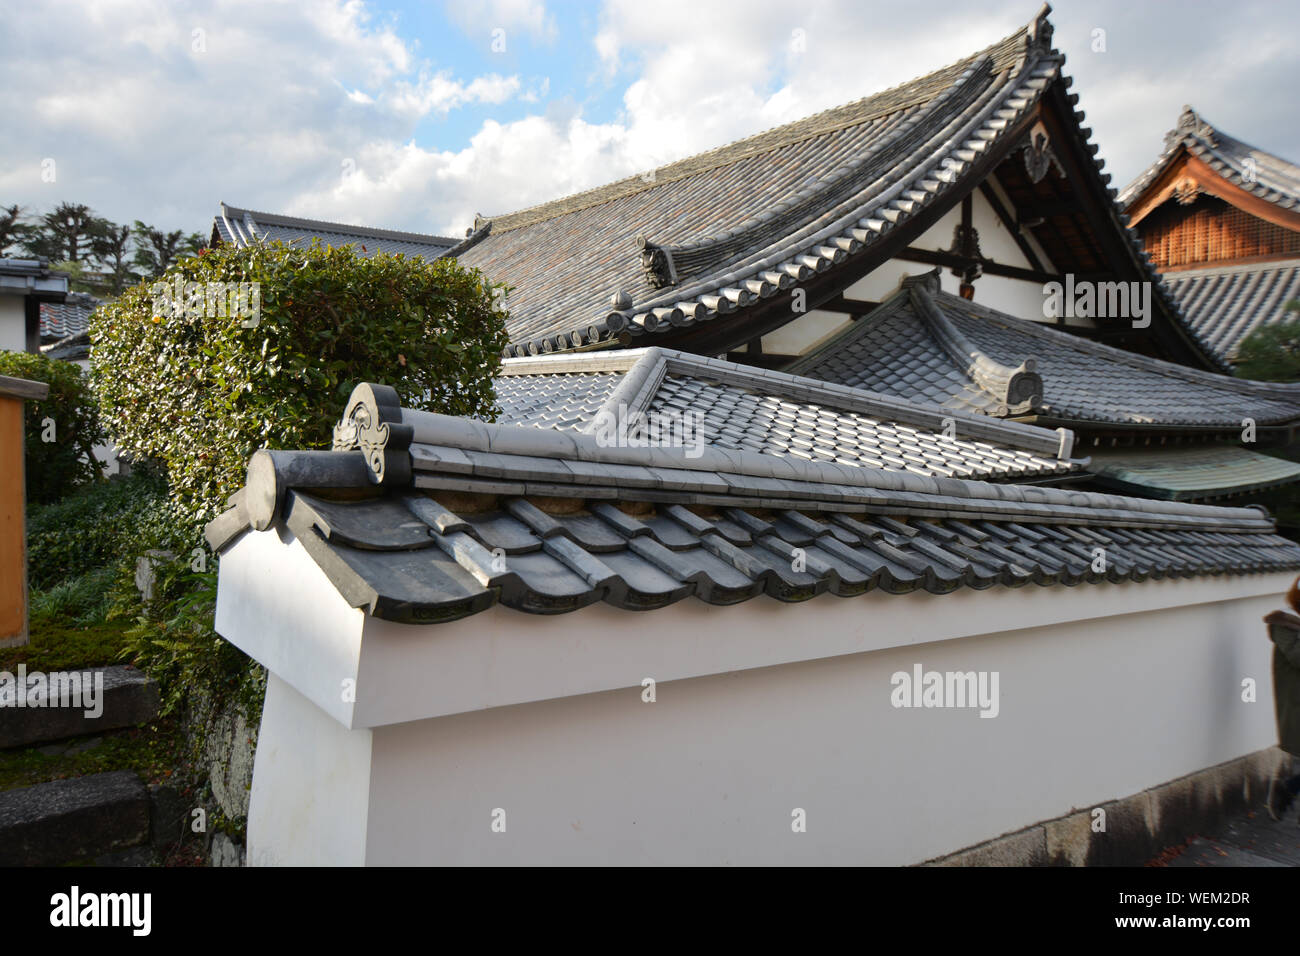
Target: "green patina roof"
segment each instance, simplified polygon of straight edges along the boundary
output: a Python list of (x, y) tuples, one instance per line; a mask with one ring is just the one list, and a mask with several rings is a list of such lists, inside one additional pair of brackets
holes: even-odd
[(1300, 479), (1300, 464), (1233, 446), (1202, 446), (1204, 447), (1130, 449), (1093, 453), (1091, 471), (1106, 485), (1168, 500), (1192, 500), (1244, 493), (1288, 483)]

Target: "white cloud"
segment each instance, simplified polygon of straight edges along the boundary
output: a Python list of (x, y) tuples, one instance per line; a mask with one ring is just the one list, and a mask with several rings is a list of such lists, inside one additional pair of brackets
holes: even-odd
[(433, 113), (443, 114), (470, 103), (500, 104), (513, 97), (521, 89), (518, 76), (503, 77), (494, 73), (476, 78), (467, 84), (453, 78), (448, 70), (431, 75), (422, 75), (416, 83), (399, 83), (389, 102), (396, 111), (405, 115), (418, 117)]
[[(402, 21), (378, 16), (362, 0), (330, 0), (306, 5), (238, 0), (195, 0), (186, 7), (157, 0), (116, 0), (77, 7), (61, 4), (13, 5), (0, 36), (0, 88), (12, 92), (0, 152), (0, 202), (45, 207), (58, 200), (85, 201), (109, 217), (204, 231), (218, 200), (314, 217), (459, 236), (477, 212), (495, 215), (595, 186), (887, 88), (956, 60), (1012, 31), (1034, 12), (1023, 0), (999, 0), (976, 11), (954, 0), (919, 18), (914, 7), (883, 7), (845, 0), (793, 6), (777, 0), (607, 0), (593, 18), (575, 17), (565, 28), (589, 30), (569, 47), (590, 52), (575, 74), (594, 77), (591, 90), (563, 88), (541, 76), (546, 66), (515, 60), (508, 71), (465, 77), (431, 65), (400, 30)], [(1052, 19), (1093, 128), (1119, 182), (1148, 162), (1187, 100), (1236, 135), (1294, 157), (1300, 148), (1286, 99), (1265, 94), (1298, 86), (1297, 59), (1279, 32), (1262, 37), (1253, 21), (1264, 13), (1241, 0), (1239, 16), (1207, 26), (1203, 18), (1167, 15), (1126, 0), (1062, 1)], [(550, 42), (559, 36), (555, 16), (536, 0), (496, 0), (485, 4), (453, 3), (447, 11), (469, 34), (500, 28)], [(429, 122), (460, 108), (523, 103), (531, 114), (486, 122), (460, 142), (431, 143)], [(590, 115), (583, 98), (606, 84), (620, 94), (615, 115)], [(1100, 22), (1108, 28), (1108, 54), (1088, 54), (1089, 31)], [(40, 160), (58, 159), (59, 182), (40, 182)], [(192, 52), (192, 30), (204, 29), (206, 53)]]
[(510, 32), (518, 30), (536, 39), (548, 42), (553, 41), (558, 34), (554, 17), (548, 14), (543, 0), (474, 0), (470, 3), (463, 0), (448, 0), (445, 7), (448, 17), (458, 24), (468, 35), (492, 36), (492, 31), (498, 29), (506, 31), (507, 39)]
[[(62, 200), (89, 202), (100, 214), (125, 223), (137, 219), (204, 232), (218, 200), (277, 210), (306, 189), (328, 192), (339, 184), (341, 164), (384, 142), (393, 150), (410, 138), (419, 119), (475, 104), (499, 104), (519, 94), (522, 82), (515, 76), (458, 77), (446, 70), (433, 71), (396, 30), (395, 22), (375, 15), (361, 0), (334, 0), (303, 5), (252, 0), (197, 0), (189, 5), (108, 0), (82, 8), (68, 4), (29, 4), (8, 9), (0, 36), (0, 88), (14, 93), (5, 114), (6, 134), (0, 142), (0, 199), (40, 210)], [(41, 159), (56, 159), (58, 178), (53, 184), (41, 180)], [(408, 209), (396, 224), (414, 226)]]

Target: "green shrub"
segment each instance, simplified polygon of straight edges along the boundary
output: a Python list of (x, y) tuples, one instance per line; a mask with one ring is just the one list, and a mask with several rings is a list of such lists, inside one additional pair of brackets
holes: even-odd
[(139, 542), (162, 539), (177, 522), (166, 496), (166, 483), (145, 473), (137, 473), (126, 477), (115, 477), (82, 489), (58, 502), (29, 508), (27, 525), (29, 586), (35, 590), (48, 590), (64, 582), (80, 578), (90, 571), (126, 563), (132, 565), (143, 549)]
[[(136, 553), (163, 547), (179, 556), (157, 568), (154, 599), (141, 607), (120, 580), (116, 612), (134, 618), (125, 638), (131, 659), (158, 679), (169, 711), (183, 702), (210, 713), (233, 698), (254, 727), (266, 674), (212, 629), (217, 572), (212, 557), (196, 566), (191, 550), (201, 545), (201, 525), (224, 508), (226, 498), (242, 485), (248, 459), (257, 448), (326, 449), (352, 389), (363, 380), (392, 385), (406, 406), (458, 415), (494, 417), (493, 381), (506, 340), (504, 318), (491, 285), (453, 260), (426, 261), (382, 254), (366, 259), (350, 248), (292, 247), (274, 243), (242, 248), (224, 246), (174, 264), (157, 284), (140, 285), (93, 315), (91, 325), (93, 375), (108, 431), (123, 449), (165, 464), (175, 514), (169, 535), (137, 536)], [(213, 295), (211, 315), (201, 294), (217, 283), (227, 283), (221, 309)]]
[[(1272, 324), (1260, 326), (1243, 339), (1238, 348), (1235, 374), (1239, 377), (1262, 381), (1295, 382), (1300, 380), (1300, 316)], [(1291, 301), (1286, 304), (1287, 311), (1293, 314), (1300, 312), (1300, 301)]]
[[(393, 385), (407, 406), (458, 415), (489, 417), (495, 413), (492, 380), (505, 344), (504, 317), (482, 275), (451, 260), (426, 261), (383, 253), (367, 259), (351, 248), (289, 247), (277, 242), (242, 248), (223, 246), (177, 263), (156, 283), (139, 285), (92, 315), (91, 330), (93, 375), (109, 432), (121, 448), (165, 462), (174, 499), (199, 521), (213, 517), (242, 482), (250, 454), (261, 448), (328, 448), (348, 395), (360, 381)], [(205, 302), (204, 291), (224, 293)]]
[(45, 619), (78, 626), (105, 623), (111, 607), (112, 589), (117, 577), (117, 569), (113, 567), (101, 567), (89, 571), (79, 577), (63, 581), (46, 590), (36, 590), (31, 593), (30, 614), (33, 619)]
[(102, 471), (93, 454), (93, 446), (105, 442), (95, 400), (79, 366), (33, 353), (0, 351), (0, 374), (49, 384), (49, 395), (43, 400), (30, 400), (25, 403), (25, 458), (27, 497), (30, 502), (42, 503), (54, 501), (101, 476)]

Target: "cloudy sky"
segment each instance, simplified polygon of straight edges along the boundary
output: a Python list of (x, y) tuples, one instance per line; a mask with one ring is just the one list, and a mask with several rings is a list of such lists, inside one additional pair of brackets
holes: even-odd
[[(84, 202), (111, 219), (207, 233), (219, 200), (246, 208), (455, 236), (462, 235), (476, 213), (499, 214), (625, 176), (866, 95), (945, 65), (1012, 32), (1036, 13), (1036, 0), (902, 3), (871, 0), (466, 0), (84, 0), (0, 0), (0, 206), (18, 203), (38, 212), (60, 201)], [(1055, 40), (1116, 183), (1125, 183), (1153, 158), (1184, 102), (1239, 138), (1300, 161), (1295, 91), (1300, 89), (1300, 55), (1294, 42), (1299, 0), (1136, 2), (1132, 0), (1062, 0), (1054, 6)]]

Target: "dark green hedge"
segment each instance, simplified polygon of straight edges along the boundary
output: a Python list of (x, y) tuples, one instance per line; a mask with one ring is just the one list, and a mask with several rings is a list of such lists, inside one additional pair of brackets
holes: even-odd
[(165, 525), (174, 520), (168, 506), (165, 483), (142, 473), (124, 478), (116, 477), (83, 489), (57, 502), (29, 508), (27, 521), (29, 584), (34, 589), (45, 590), (80, 577), (92, 570), (115, 566), (123, 562), (133, 565), (144, 533), (153, 530), (146, 540), (161, 537)]
[[(141, 284), (93, 315), (91, 329), (93, 373), (106, 426), (119, 446), (165, 463), (173, 497), (199, 520), (213, 516), (242, 482), (248, 457), (258, 448), (326, 448), (350, 392), (362, 380), (393, 385), (406, 406), (459, 415), (493, 417), (496, 410), (492, 382), (506, 338), (503, 313), (494, 302), (493, 289), (477, 271), (460, 267), (455, 260), (426, 261), (384, 254), (366, 258), (352, 248), (294, 247), (274, 243), (244, 248), (224, 246), (173, 265), (158, 284)], [(227, 282), (209, 306), (195, 286)], [(176, 315), (172, 303), (185, 303), (185, 314)]]
[[(105, 442), (95, 399), (79, 366), (33, 353), (0, 351), (0, 374), (49, 384), (47, 399), (25, 401), (25, 459), (28, 502), (43, 503), (54, 501), (101, 476), (101, 470), (93, 455), (93, 445)], [(52, 420), (52, 427), (46, 424), (46, 419)]]
[(1292, 317), (1276, 323), (1260, 326), (1242, 340), (1238, 347), (1235, 374), (1239, 377), (1262, 381), (1294, 382), (1300, 379), (1300, 300), (1286, 303), (1286, 310)]

